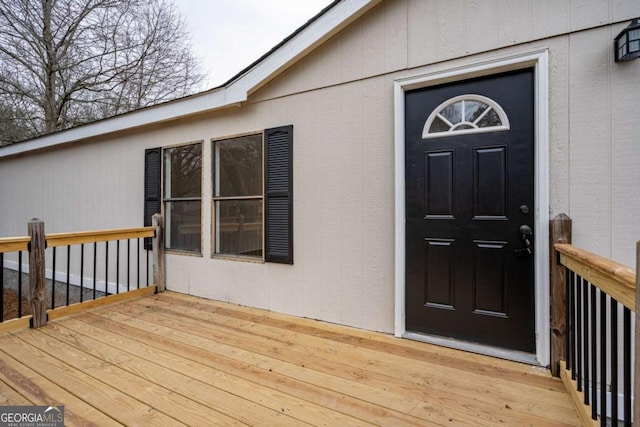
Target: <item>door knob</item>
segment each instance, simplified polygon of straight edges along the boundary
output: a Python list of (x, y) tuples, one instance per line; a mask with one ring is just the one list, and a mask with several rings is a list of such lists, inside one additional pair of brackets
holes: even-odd
[(519, 232), (523, 237), (524, 239), (524, 236), (530, 236), (533, 234), (532, 231), (531, 227), (527, 225), (521, 225), (519, 228)]
[(515, 255), (520, 257), (524, 257), (532, 255), (532, 244), (531, 240), (533, 233), (533, 231), (531, 227), (527, 225), (521, 225), (519, 228), (519, 232), (524, 245), (524, 247), (519, 249), (514, 250)]

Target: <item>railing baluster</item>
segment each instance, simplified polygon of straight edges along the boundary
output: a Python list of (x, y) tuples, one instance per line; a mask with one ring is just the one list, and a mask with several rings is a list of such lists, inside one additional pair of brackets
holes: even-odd
[(576, 352), (577, 354), (576, 345), (577, 334), (576, 332), (577, 328), (576, 315), (576, 297), (575, 274), (574, 272), (570, 271), (570, 297), (571, 303), (570, 308), (571, 328), (570, 326), (571, 342), (570, 352), (571, 356), (570, 360), (571, 368), (571, 372), (572, 380), (576, 380)]
[(582, 277), (583, 297), (583, 354), (584, 360), (583, 358), (584, 398), (584, 403), (589, 405), (590, 401), (589, 387), (590, 381), (589, 356), (590, 355), (589, 348), (589, 301), (588, 282)]
[(606, 421), (607, 405), (606, 401), (607, 391), (607, 338), (606, 330), (607, 324), (606, 320), (607, 310), (607, 300), (606, 293), (600, 290), (600, 371), (600, 423), (601, 427), (606, 427)]
[(576, 338), (576, 371), (577, 391), (582, 391), (582, 333), (583, 329), (582, 316), (582, 295), (581, 276), (576, 275)]
[(116, 294), (119, 294), (119, 290), (120, 270), (120, 240), (117, 240), (116, 243)]
[(81, 250), (80, 271), (80, 302), (83, 302), (84, 292), (84, 244), (81, 244)]
[(56, 247), (53, 247), (52, 252), (52, 268), (51, 289), (51, 309), (55, 309), (55, 285), (56, 279), (55, 281), (56, 273)]
[(146, 250), (146, 286), (148, 287), (150, 283), (149, 280), (149, 250)]
[(127, 291), (130, 291), (130, 239), (127, 239)]
[(137, 247), (136, 245), (137, 251), (137, 289), (140, 289), (140, 240), (138, 237), (137, 242)]
[(109, 242), (105, 240), (105, 296), (109, 294), (108, 289), (108, 272), (109, 252)]
[(624, 407), (624, 427), (630, 427), (632, 421), (631, 412), (632, 414), (631, 405), (631, 384), (632, 380), (631, 369), (631, 311), (626, 307), (624, 307), (623, 316), (623, 345), (624, 383), (623, 387), (624, 389), (623, 393)]
[(611, 383), (610, 387), (611, 395), (611, 417), (614, 421), (618, 419), (618, 341), (618, 303), (614, 298), (610, 298), (610, 309), (611, 313), (610, 320), (611, 325), (610, 332), (610, 336), (611, 360), (610, 364), (611, 376)]
[(591, 399), (592, 419), (597, 421), (597, 370), (598, 366), (597, 361), (597, 345), (596, 316), (597, 312), (596, 307), (596, 288), (593, 284), (589, 284), (590, 288), (590, 303), (591, 347)]
[(22, 318), (22, 251), (18, 251), (18, 256), (18, 300), (17, 304), (18, 314), (18, 318)]
[(93, 300), (97, 299), (96, 298), (96, 281), (97, 271), (96, 273), (97, 267), (97, 242), (94, 242), (93, 259)]
[(67, 247), (67, 266), (66, 287), (66, 306), (70, 306), (70, 269), (71, 251), (71, 247), (69, 244)]
[(4, 321), (4, 253), (0, 253), (0, 322)]
[(572, 306), (571, 298), (572, 292), (570, 279), (571, 279), (569, 270), (565, 269), (565, 338), (565, 366), (567, 370), (572, 370), (571, 355), (571, 330), (572, 326), (571, 317), (571, 304)]

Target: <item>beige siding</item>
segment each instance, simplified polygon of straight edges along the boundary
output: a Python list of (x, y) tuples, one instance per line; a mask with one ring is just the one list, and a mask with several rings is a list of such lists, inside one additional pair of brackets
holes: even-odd
[[(253, 95), (242, 108), (235, 108), (118, 137), (0, 161), (0, 236), (24, 234), (29, 217), (42, 217), (49, 232), (142, 225), (144, 148), (204, 140), (203, 231), (203, 257), (168, 254), (167, 266), (168, 286), (171, 290), (374, 330), (393, 332), (394, 299), (394, 127), (393, 82), (397, 78), (459, 67), (509, 55), (549, 49), (550, 185), (551, 216), (564, 211), (574, 218), (574, 243), (631, 265), (634, 241), (640, 238), (640, 199), (639, 101), (635, 89), (640, 86), (640, 61), (614, 65), (611, 40), (627, 24), (600, 25), (640, 15), (640, 1), (458, 1), (388, 0)], [(294, 124), (294, 266), (211, 259), (211, 139), (287, 124)], [(565, 35), (569, 29), (581, 31)]]

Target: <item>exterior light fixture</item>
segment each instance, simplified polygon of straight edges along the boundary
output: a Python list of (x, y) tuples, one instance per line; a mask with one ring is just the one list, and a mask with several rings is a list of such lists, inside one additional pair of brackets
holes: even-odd
[(622, 30), (618, 36), (614, 40), (615, 62), (619, 62), (628, 61), (640, 57), (640, 24), (637, 19), (634, 19), (629, 26)]

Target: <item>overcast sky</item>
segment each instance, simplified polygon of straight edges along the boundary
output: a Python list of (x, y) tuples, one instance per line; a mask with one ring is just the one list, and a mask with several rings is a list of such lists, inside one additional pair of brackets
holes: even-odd
[(191, 31), (194, 50), (201, 59), (208, 77), (206, 88), (219, 86), (265, 53), (333, 1), (331, 0), (174, 0), (178, 9), (186, 19)]

